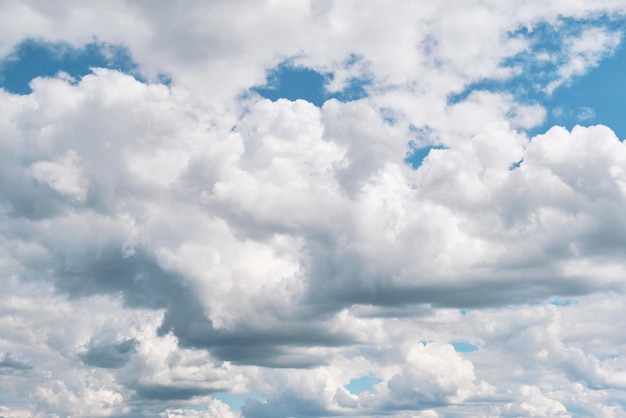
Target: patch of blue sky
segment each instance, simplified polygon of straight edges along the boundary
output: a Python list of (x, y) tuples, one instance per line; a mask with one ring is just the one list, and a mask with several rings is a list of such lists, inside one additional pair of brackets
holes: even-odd
[(462, 341), (451, 341), (450, 344), (454, 347), (455, 351), (459, 352), (464, 353), (474, 352), (479, 350), (479, 348), (478, 344), (473, 344), (466, 341), (460, 340)]
[(0, 61), (0, 87), (14, 94), (29, 94), (31, 90), (29, 84), (35, 77), (53, 77), (62, 72), (77, 80), (91, 72), (91, 68), (96, 67), (114, 69), (134, 76), (139, 79), (138, 68), (127, 49), (122, 46), (93, 42), (78, 48), (66, 43), (52, 43), (36, 39), (26, 39), (16, 46), (14, 50)]
[(380, 111), (382, 117), (384, 122), (389, 125), (392, 126), (396, 124), (398, 120), (398, 113), (391, 109), (387, 108), (381, 108)]
[(411, 143), (409, 145), (409, 150), (406, 157), (405, 156), (404, 162), (409, 165), (415, 170), (421, 166), (424, 160), (429, 154), (431, 150), (436, 149), (445, 149), (445, 147), (438, 145), (429, 145), (421, 147), (418, 147)]
[(551, 300), (550, 299), (549, 304), (560, 307), (566, 307), (576, 303), (572, 299), (566, 298), (555, 298)]
[(515, 170), (515, 169), (520, 167), (523, 162), (523, 159), (520, 159), (519, 161), (512, 163), (509, 167), (509, 171)]
[(370, 374), (357, 378), (351, 380), (345, 387), (348, 391), (354, 395), (359, 395), (364, 392), (368, 392), (373, 393), (375, 385), (383, 381), (370, 373)]
[[(577, 124), (588, 125), (603, 124), (612, 128), (620, 139), (626, 138), (626, 119), (623, 115), (623, 110), (626, 106), (626, 79), (622, 76), (626, 65), (626, 48), (624, 47), (623, 30), (626, 19), (605, 16), (594, 20), (579, 20), (563, 18), (554, 24), (540, 23), (531, 28), (523, 28), (510, 34), (511, 37), (525, 37), (531, 42), (529, 49), (505, 61), (503, 66), (518, 70), (514, 76), (505, 80), (488, 79), (474, 83), (461, 92), (449, 96), (449, 104), (461, 102), (474, 91), (481, 90), (511, 93), (518, 102), (526, 104), (540, 104), (547, 109), (547, 117), (544, 123), (527, 131), (530, 137), (544, 132), (552, 126), (559, 125), (570, 129)], [(612, 33), (622, 33), (622, 43), (613, 51), (608, 51), (600, 60), (597, 66), (589, 69), (583, 74), (574, 76), (550, 92), (546, 87), (560, 78), (558, 70), (569, 58), (566, 49), (567, 40), (580, 35), (587, 29), (599, 28)]]
[(0, 397), (0, 404), (6, 404), (4, 405), (15, 404), (13, 405), (17, 404), (17, 405), (21, 404), (25, 404), (28, 402), (27, 401), (23, 399), (11, 398), (6, 398)]
[(415, 170), (421, 166), (424, 160), (430, 153), (434, 149), (446, 149), (443, 145), (432, 144), (432, 130), (428, 126), (420, 128), (413, 125), (410, 125), (409, 129), (413, 137), (408, 144), (408, 150), (403, 163), (410, 165)]
[(336, 92), (329, 92), (326, 87), (334, 78), (333, 73), (322, 73), (306, 67), (295, 66), (287, 60), (268, 73), (267, 82), (264, 86), (253, 87), (251, 90), (263, 97), (273, 101), (283, 98), (293, 101), (299, 99), (305, 100), (319, 107), (327, 100), (333, 98), (343, 102), (361, 99), (367, 96), (366, 88), (371, 82), (367, 79), (353, 78), (349, 80), (348, 84), (343, 90)]
[(236, 394), (230, 393), (221, 393), (215, 396), (215, 398), (228, 405), (231, 410), (239, 410), (244, 406), (246, 399), (253, 399), (262, 402), (266, 402), (267, 400), (259, 394), (253, 393)]
[(623, 114), (626, 107), (626, 80), (623, 75), (626, 67), (626, 48), (622, 45), (613, 56), (605, 59), (598, 67), (591, 70), (584, 76), (573, 81), (570, 85), (562, 87), (556, 90), (546, 103), (548, 111), (548, 119), (544, 125), (550, 126), (556, 124), (563, 125), (570, 129), (576, 124), (587, 125), (602, 124), (612, 128), (620, 140), (626, 139), (626, 119)]

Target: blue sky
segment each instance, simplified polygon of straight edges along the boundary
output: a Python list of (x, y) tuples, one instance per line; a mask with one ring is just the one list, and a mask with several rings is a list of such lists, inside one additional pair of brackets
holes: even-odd
[(370, 80), (364, 79), (351, 79), (346, 88), (338, 92), (329, 92), (326, 85), (333, 80), (333, 73), (324, 74), (309, 68), (299, 67), (286, 61), (268, 72), (266, 84), (252, 89), (261, 96), (274, 101), (281, 98), (292, 100), (302, 99), (321, 107), (325, 101), (332, 98), (342, 101), (358, 100), (367, 96), (367, 86)]
[(626, 126), (621, 109), (626, 105), (626, 85), (622, 76), (623, 70), (626, 65), (626, 49), (621, 45), (614, 54), (604, 59), (598, 67), (592, 69), (585, 75), (575, 79), (568, 85), (557, 89), (546, 101), (546, 106), (550, 109), (548, 118), (543, 127), (562, 125), (570, 129), (576, 124), (586, 125), (599, 124), (610, 126), (621, 140), (626, 139)]
[(261, 2), (250, 8), (231, 2), (147, 5), (124, 1), (63, 4), (54, 12), (37, 1), (0, 6), (0, 107), (4, 115), (0, 128), (0, 259), (4, 296), (0, 302), (0, 415), (242, 418), (320, 416), (621, 416), (626, 414), (626, 349), (620, 328), (626, 309), (624, 250), (626, 246), (626, 154), (624, 26), (626, 7), (605, 3), (491, 4), (471, 0), (463, 11), (447, 0), (436, 5), (400, 0), (394, 7), (367, 0), (356, 8), (344, 2)]
[[(513, 32), (510, 36), (526, 36), (531, 42), (531, 48), (507, 60), (507, 66), (522, 68), (521, 73), (504, 81), (494, 80), (480, 81), (468, 87), (459, 95), (453, 95), (450, 100), (453, 103), (475, 90), (484, 90), (510, 92), (521, 102), (538, 103), (547, 109), (547, 117), (543, 124), (530, 130), (529, 135), (536, 135), (555, 125), (560, 125), (570, 129), (577, 124), (585, 125), (602, 124), (612, 127), (620, 139), (626, 138), (626, 126), (620, 110), (624, 105), (626, 86), (621, 75), (626, 64), (626, 50), (621, 42), (614, 51), (608, 51), (600, 55), (600, 65), (590, 67), (583, 74), (574, 76), (551, 92), (545, 92), (545, 86), (556, 78), (557, 64), (566, 59), (563, 49), (569, 36), (580, 34), (585, 30), (600, 24), (603, 28), (618, 31), (623, 23), (623, 19), (602, 18), (598, 21), (562, 19), (558, 27), (545, 23), (540, 23), (530, 30), (525, 28)], [(540, 54), (551, 54), (557, 57), (555, 62), (545, 60)]]
[(351, 393), (355, 395), (359, 395), (365, 391), (372, 392), (374, 385), (383, 381), (370, 374), (353, 379), (345, 386), (347, 390)]
[(449, 343), (454, 347), (457, 352), (461, 352), (465, 353), (477, 351), (479, 350), (479, 348), (478, 344), (473, 344), (469, 342), (465, 341), (453, 341)]
[(66, 43), (53, 43), (35, 39), (27, 39), (16, 45), (13, 52), (2, 60), (0, 64), (0, 86), (10, 92), (20, 94), (27, 94), (31, 92), (29, 84), (35, 77), (54, 77), (61, 71), (78, 80), (90, 73), (92, 68), (108, 68), (136, 75), (136, 67), (125, 47), (94, 43), (90, 43), (78, 48)]

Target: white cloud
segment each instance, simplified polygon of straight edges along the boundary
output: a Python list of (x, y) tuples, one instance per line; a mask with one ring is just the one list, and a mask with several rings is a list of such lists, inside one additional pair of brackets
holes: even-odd
[(238, 418), (242, 415), (236, 411), (232, 411), (229, 406), (216, 399), (212, 399), (207, 406), (207, 411), (184, 410), (178, 409), (167, 410), (159, 415), (160, 417), (167, 418), (187, 417), (208, 418)]
[(31, 167), (33, 175), (37, 180), (46, 184), (59, 193), (71, 198), (77, 202), (82, 203), (86, 200), (89, 189), (89, 182), (85, 177), (79, 158), (72, 149), (64, 155), (53, 161), (36, 161)]
[(547, 94), (552, 94), (554, 90), (574, 77), (583, 75), (591, 68), (597, 67), (601, 59), (612, 54), (621, 42), (623, 34), (600, 27), (593, 27), (584, 30), (578, 37), (569, 38), (565, 40), (565, 50), (566, 58), (565, 63), (558, 68), (558, 78), (547, 85), (546, 90)]
[(528, 416), (532, 417), (549, 416), (572, 416), (568, 414), (566, 408), (561, 403), (542, 394), (539, 388), (531, 386), (523, 386), (520, 391), (520, 394), (523, 400), (521, 403), (514, 405), (509, 405), (505, 406), (503, 413), (504, 416)]
[(388, 402), (398, 409), (419, 409), (424, 406), (435, 404), (461, 403), (473, 397), (490, 394), (495, 390), (485, 382), (477, 382), (472, 363), (468, 360), (464, 359), (448, 344), (433, 343), (423, 344), (413, 342), (407, 350), (406, 355), (406, 363), (399, 373), (395, 374), (386, 383), (386, 388), (379, 384), (380, 389), (385, 391), (380, 395), (388, 397)]
[[(564, 24), (558, 17), (590, 18), (600, 13), (624, 12), (622, 2), (522, 2), (516, 3), (400, 2), (393, 7), (377, 2), (191, 2), (184, 8), (166, 1), (147, 4), (126, 2), (88, 3), (67, 0), (52, 7), (46, 2), (5, 2), (0, 5), (0, 50), (5, 53), (26, 36), (81, 45), (94, 40), (127, 45), (145, 77), (155, 80), (159, 71), (172, 77), (172, 86), (142, 81), (113, 70), (96, 69), (82, 79), (36, 78), (27, 97), (0, 92), (0, 255), (4, 296), (0, 302), (0, 414), (7, 416), (308, 416), (340, 415), (365, 416), (551, 416), (623, 414), (626, 367), (622, 334), (625, 231), (626, 149), (607, 126), (553, 128), (530, 139), (523, 131), (542, 124), (548, 112), (541, 105), (517, 103), (513, 92), (473, 91), (455, 102), (448, 99), (476, 81), (506, 79), (515, 71), (502, 62), (533, 46), (515, 30), (541, 22)], [(368, 98), (346, 103), (331, 99), (319, 108), (303, 100), (273, 102), (245, 92), (262, 83), (266, 70), (291, 57), (297, 64), (336, 73), (330, 89), (340, 90), (351, 77), (369, 77)], [(568, 63), (558, 70), (559, 84), (588, 71), (622, 39), (601, 25), (565, 42)], [(416, 171), (403, 162), (410, 143), (446, 146), (432, 150)], [(256, 394), (237, 412), (215, 397), (222, 392)], [(372, 389), (354, 396), (344, 388), (351, 380), (372, 375)], [(469, 341), (479, 349), (472, 353), (456, 352), (450, 341)], [(575, 302), (559, 307), (545, 303), (555, 296)]]

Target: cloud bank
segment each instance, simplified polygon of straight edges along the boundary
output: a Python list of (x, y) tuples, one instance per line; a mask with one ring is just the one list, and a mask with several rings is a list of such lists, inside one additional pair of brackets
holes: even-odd
[[(541, 95), (568, 87), (619, 49), (623, 34), (615, 27), (626, 12), (623, 2), (396, 2), (393, 7), (376, 1), (216, 2), (67, 2), (7, 1), (0, 4), (0, 70), (16, 62), (23, 42), (38, 42), (57, 55), (89, 46), (111, 61), (78, 75), (65, 72), (33, 78), (28, 93), (15, 93), (5, 75), (0, 93), (0, 261), (4, 294), (0, 301), (0, 414), (4, 416), (320, 417), (325, 416), (622, 416), (626, 407), (626, 367), (620, 321), (625, 313), (626, 147), (608, 126), (553, 126), (537, 134), (529, 132), (545, 122), (548, 111), (539, 100), (522, 100), (518, 91), (489, 87), (534, 70)], [(280, 66), (317, 72), (325, 82), (325, 101), (318, 106), (306, 98), (269, 100), (259, 93)], [(117, 67), (119, 47), (131, 55), (133, 72)], [(358, 99), (347, 100), (354, 85), (360, 87)], [(350, 383), (369, 382), (359, 391)]]

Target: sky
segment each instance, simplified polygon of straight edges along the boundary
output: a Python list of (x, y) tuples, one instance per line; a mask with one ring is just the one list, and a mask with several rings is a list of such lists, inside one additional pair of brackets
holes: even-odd
[(210, 417), (214, 418), (311, 417), (626, 417), (626, 336), (622, 326), (626, 311), (626, 93), (626, 0), (571, 1), (422, 0), (350, 0), (80, 1), (0, 0), (0, 417)]

